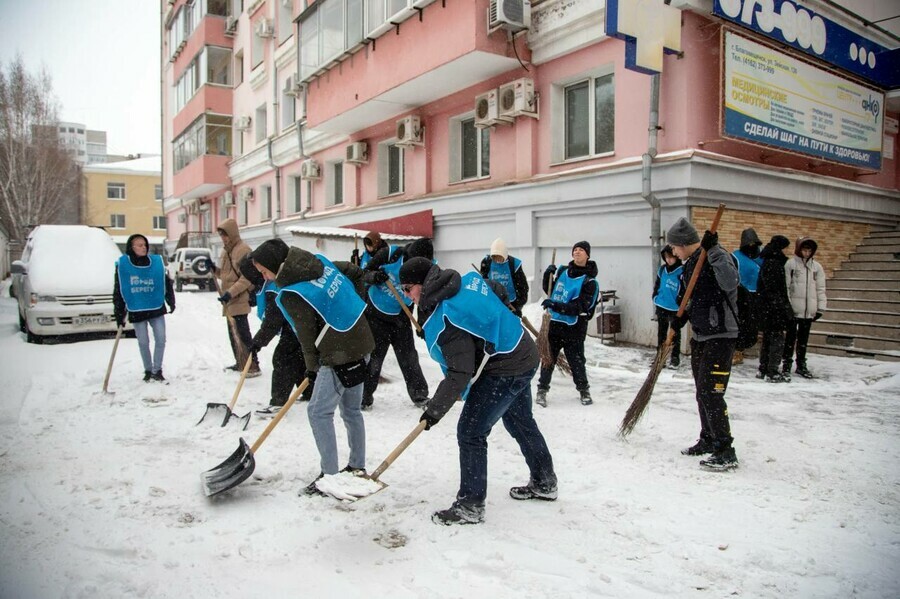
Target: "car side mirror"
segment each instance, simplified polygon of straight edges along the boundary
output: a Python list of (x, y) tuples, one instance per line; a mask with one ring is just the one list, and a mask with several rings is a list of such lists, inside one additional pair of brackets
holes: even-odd
[(173, 255), (171, 256), (170, 256), (168, 260), (170, 263), (174, 263), (175, 261), (175, 256)]
[(27, 268), (25, 265), (25, 263), (20, 260), (15, 260), (11, 265), (11, 274), (18, 274), (23, 275), (27, 274)]

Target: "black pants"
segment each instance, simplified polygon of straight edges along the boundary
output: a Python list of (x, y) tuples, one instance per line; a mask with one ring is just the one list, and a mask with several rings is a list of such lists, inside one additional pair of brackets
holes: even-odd
[(564, 351), (567, 360), (572, 372), (573, 380), (578, 391), (584, 391), (590, 388), (586, 373), (586, 361), (584, 353), (584, 342), (587, 330), (587, 322), (581, 319), (573, 326), (551, 320), (549, 331), (549, 344), (552, 360), (551, 365), (546, 367), (542, 365), (538, 385), (538, 389), (548, 390), (560, 350)]
[(781, 330), (777, 331), (764, 330), (763, 335), (759, 359), (759, 371), (765, 375), (769, 376), (773, 376), (779, 373), (785, 342), (785, 331)]
[[(658, 341), (657, 350), (663, 345), (667, 337), (671, 322), (677, 313), (657, 306), (656, 310), (658, 325)], [(674, 334), (671, 355), (671, 364), (680, 364), (681, 329), (676, 329)]]
[[(234, 323), (234, 327), (240, 340), (243, 344), (244, 348), (249, 348), (252, 342), (252, 335), (250, 329), (247, 315), (232, 316)], [(229, 338), (235, 361), (241, 371), (245, 364), (238, 363), (240, 354), (241, 353), (231, 330), (231, 326), (227, 321), (226, 316), (226, 326), (228, 326)], [(253, 367), (258, 369), (258, 361), (254, 354), (252, 363)]]
[(271, 384), (271, 405), (283, 406), (294, 388), (302, 382), (305, 374), (305, 363), (300, 343), (292, 331), (283, 331), (273, 354), (272, 364), (273, 368)]
[(791, 369), (795, 348), (796, 346), (796, 362), (799, 367), (806, 368), (806, 355), (810, 331), (813, 321), (812, 319), (802, 319), (794, 318), (788, 326), (785, 338), (785, 344), (782, 357), (783, 362), (787, 370)]
[(393, 347), (394, 353), (406, 384), (408, 395), (413, 400), (428, 397), (429, 387), (420, 367), (418, 355), (415, 346), (411, 323), (403, 313), (402, 318), (385, 319), (374, 315), (370, 317), (367, 311), (367, 319), (375, 341), (375, 348), (371, 354), (367, 367), (367, 375), (363, 391), (363, 405), (371, 405), (377, 388), (383, 364), (389, 347)]
[(696, 388), (696, 398), (701, 426), (700, 439), (712, 442), (716, 450), (730, 447), (733, 440), (731, 435), (727, 404), (724, 398), (730, 377), (732, 359), (735, 348), (736, 338), (716, 338), (703, 341), (691, 340), (691, 366)]

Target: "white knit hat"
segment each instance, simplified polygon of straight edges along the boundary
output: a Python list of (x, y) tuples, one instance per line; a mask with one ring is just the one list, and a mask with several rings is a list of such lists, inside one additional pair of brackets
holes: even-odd
[(493, 241), (490, 248), (490, 256), (498, 255), (506, 259), (508, 258), (508, 254), (507, 247), (503, 239), (499, 237)]

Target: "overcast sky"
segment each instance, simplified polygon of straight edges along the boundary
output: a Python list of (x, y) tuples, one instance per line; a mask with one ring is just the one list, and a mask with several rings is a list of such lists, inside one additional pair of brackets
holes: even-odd
[(113, 154), (160, 153), (160, 2), (155, 0), (0, 0), (0, 59), (5, 65), (20, 51), (29, 70), (35, 72), (44, 66), (52, 78), (54, 91), (61, 105), (60, 120), (83, 123), (87, 128), (107, 131), (108, 152)]

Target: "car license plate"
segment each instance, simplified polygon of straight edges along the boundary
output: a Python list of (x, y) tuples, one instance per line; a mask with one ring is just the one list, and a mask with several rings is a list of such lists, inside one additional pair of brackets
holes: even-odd
[(73, 317), (72, 321), (74, 325), (101, 325), (107, 323), (108, 319), (105, 315), (91, 315), (89, 316), (83, 316)]

